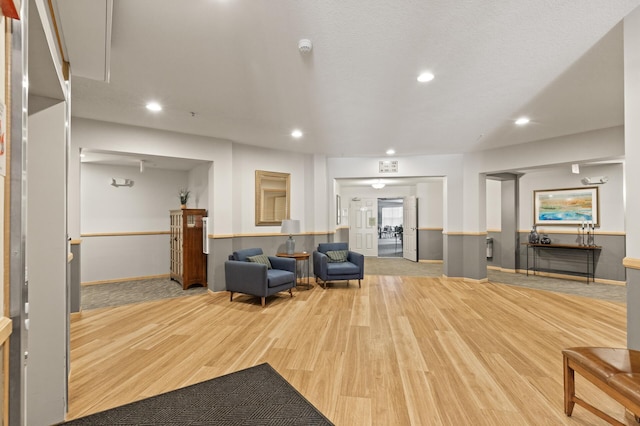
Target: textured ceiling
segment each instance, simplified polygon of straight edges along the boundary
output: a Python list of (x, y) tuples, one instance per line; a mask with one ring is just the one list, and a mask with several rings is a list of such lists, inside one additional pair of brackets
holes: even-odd
[[(82, 117), (210, 136), (258, 146), (332, 156), (383, 156), (387, 148), (395, 148), (398, 155), (457, 153), (502, 146), (623, 124), (622, 39), (620, 20), (640, 4), (640, 0), (520, 1), (384, 0), (191, 0), (184, 2), (161, 0), (114, 1), (109, 83), (75, 75), (74, 69), (86, 69), (84, 52), (97, 48), (82, 37), (81, 22), (93, 18), (74, 6), (74, 0), (57, 0), (63, 37), (72, 71), (72, 115)], [(296, 47), (300, 38), (309, 38), (313, 44), (312, 53), (303, 56)], [(148, 100), (156, 100), (165, 106), (160, 114), (152, 114), (143, 107)], [(433, 71), (434, 81), (421, 85), (415, 78), (423, 70)], [(526, 114), (533, 120), (529, 126), (515, 128), (512, 120)], [(301, 128), (305, 135), (298, 141), (290, 138), (292, 128)]]

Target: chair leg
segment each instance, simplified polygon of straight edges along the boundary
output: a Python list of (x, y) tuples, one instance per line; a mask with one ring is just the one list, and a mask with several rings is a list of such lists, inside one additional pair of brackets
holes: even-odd
[(358, 279), (358, 285), (360, 289), (361, 287), (361, 279)]
[(569, 366), (569, 359), (565, 356), (563, 357), (564, 379), (564, 411), (567, 416), (571, 416), (575, 403), (574, 399), (575, 393), (575, 373), (573, 369)]
[(265, 297), (261, 297), (261, 303), (262, 307), (265, 307), (265, 299), (266, 299)]
[(230, 301), (234, 300), (233, 299), (233, 292), (232, 291), (228, 292), (230, 293)]
[(290, 287), (289, 292), (291, 296), (292, 297), (293, 297), (292, 290)]

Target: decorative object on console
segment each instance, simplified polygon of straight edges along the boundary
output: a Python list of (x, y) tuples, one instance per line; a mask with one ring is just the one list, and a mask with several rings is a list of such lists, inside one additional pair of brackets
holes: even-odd
[(548, 235), (544, 233), (540, 239), (540, 244), (551, 244), (551, 241)]
[(591, 222), (594, 226), (598, 226), (599, 220), (599, 188), (595, 187), (558, 189), (550, 190), (534, 190), (534, 225), (579, 225), (585, 221)]
[(289, 238), (287, 239), (285, 244), (286, 246), (286, 253), (290, 255), (295, 252), (295, 241), (292, 236), (292, 235), (300, 232), (300, 220), (295, 220), (287, 219), (282, 221), (281, 233), (285, 234), (289, 234)]
[(179, 196), (181, 207), (182, 209), (186, 208), (187, 203), (190, 196), (190, 192), (187, 188), (183, 188), (179, 190)]
[(537, 244), (539, 241), (539, 235), (536, 230), (536, 226), (534, 225), (532, 228), (532, 229), (529, 234), (528, 240), (530, 244)]

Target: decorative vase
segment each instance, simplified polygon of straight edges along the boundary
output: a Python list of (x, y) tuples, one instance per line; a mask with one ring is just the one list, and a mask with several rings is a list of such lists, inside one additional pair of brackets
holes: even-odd
[(539, 234), (537, 233), (536, 226), (534, 225), (529, 235), (528, 240), (530, 244), (538, 244), (539, 242)]
[(295, 241), (292, 237), (291, 235), (290, 235), (285, 244), (287, 254), (290, 255), (294, 254), (295, 250)]

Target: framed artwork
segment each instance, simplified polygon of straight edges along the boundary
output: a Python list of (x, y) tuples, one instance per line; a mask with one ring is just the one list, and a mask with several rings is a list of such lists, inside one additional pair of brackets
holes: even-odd
[(576, 225), (580, 225), (584, 223), (591, 223), (595, 226), (599, 226), (599, 187), (584, 187), (580, 188), (574, 188), (547, 190), (534, 190), (534, 225), (564, 225), (569, 226)]
[(341, 199), (340, 195), (336, 195), (336, 224), (339, 225), (341, 224)]

